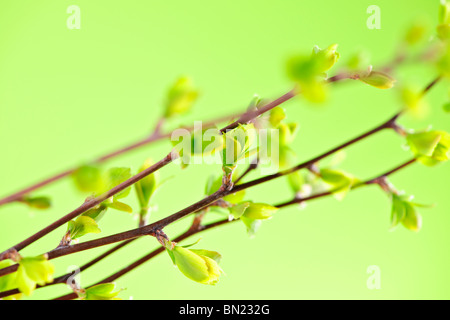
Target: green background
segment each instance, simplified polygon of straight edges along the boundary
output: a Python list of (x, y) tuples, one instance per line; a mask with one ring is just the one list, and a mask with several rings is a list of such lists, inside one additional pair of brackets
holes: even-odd
[[(436, 25), (438, 0), (268, 1), (169, 1), (3, 0), (0, 5), (0, 195), (5, 195), (66, 168), (77, 165), (141, 138), (150, 132), (162, 109), (161, 105), (168, 85), (181, 74), (191, 75), (202, 94), (192, 113), (186, 119), (173, 121), (167, 128), (243, 110), (255, 92), (266, 98), (274, 98), (290, 89), (291, 85), (285, 74), (285, 61), (292, 54), (338, 42), (342, 62), (358, 49), (365, 48), (370, 52), (375, 67), (392, 57), (408, 23), (419, 16)], [(205, 232), (198, 247), (220, 251), (224, 257), (222, 266), (226, 273), (217, 286), (206, 286), (192, 282), (171, 266), (170, 258), (164, 253), (116, 282), (126, 289), (120, 296), (138, 299), (369, 299), (450, 298), (449, 252), (450, 200), (448, 196), (449, 165), (429, 168), (416, 164), (394, 175), (391, 180), (399, 189), (415, 195), (419, 203), (436, 203), (435, 208), (423, 210), (423, 229), (417, 234), (400, 227), (393, 232), (389, 231), (390, 201), (376, 186), (353, 191), (342, 203), (328, 197), (311, 203), (304, 211), (294, 207), (284, 209), (262, 227), (254, 239), (249, 239), (240, 223)], [(300, 132), (294, 146), (300, 158), (306, 160), (384, 121), (400, 108), (396, 90), (380, 90), (355, 82), (335, 86), (328, 105), (317, 108), (298, 98), (285, 104), (289, 119), (300, 123)], [(19, 203), (0, 207), (0, 250), (6, 249), (80, 205), (84, 198), (67, 179), (39, 191), (35, 195), (52, 195), (54, 207), (47, 211), (31, 211)], [(383, 132), (350, 148), (343, 168), (362, 178), (375, 176), (409, 159), (411, 155), (401, 147), (405, 141), (391, 132)], [(176, 165), (161, 169), (162, 178), (172, 177), (153, 199), (159, 208), (152, 221), (181, 209), (202, 197), (205, 183), (211, 173), (221, 171), (218, 166), (193, 166), (183, 171)], [(82, 274), (82, 284), (90, 285), (140, 257), (158, 245), (153, 238), (141, 239)], [(450, 131), (449, 116), (440, 108), (448, 95), (444, 81), (426, 97), (432, 108), (429, 118), (421, 120), (405, 117), (400, 122), (406, 126), (421, 129), (432, 123), (434, 128)], [(136, 170), (147, 156), (157, 160), (169, 151), (170, 142), (161, 142), (110, 161), (107, 166), (131, 166)], [(248, 191), (248, 198), (275, 204), (292, 196), (284, 178)], [(424, 86), (437, 75), (433, 69), (412, 65), (400, 68), (396, 76), (400, 82)], [(101, 223), (102, 236), (136, 227), (136, 221), (125, 213), (111, 210)], [(64, 226), (23, 251), (24, 255), (35, 255), (56, 247), (65, 230)], [(80, 265), (107, 249), (98, 249), (55, 260), (56, 274), (64, 273), (68, 265)], [(66, 27), (67, 7), (74, 4), (81, 8), (81, 30), (70, 30)], [(367, 7), (374, 4), (381, 8), (381, 30), (370, 30), (366, 27)], [(381, 272), (381, 290), (369, 290), (366, 285), (370, 265), (379, 265)], [(35, 291), (33, 298), (48, 298), (69, 291), (63, 285)], [(187, 221), (167, 229), (167, 233), (173, 237), (185, 228)], [(135, 195), (128, 200), (137, 211)]]

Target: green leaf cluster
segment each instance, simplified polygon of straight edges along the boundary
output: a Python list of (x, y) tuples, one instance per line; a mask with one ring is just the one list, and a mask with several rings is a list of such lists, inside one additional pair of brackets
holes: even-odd
[(99, 284), (88, 288), (84, 290), (79, 293), (79, 298), (82, 300), (122, 300), (117, 297), (122, 290), (116, 290), (116, 283), (102, 283), (104, 284)]
[(417, 212), (416, 207), (427, 207), (410, 201), (412, 197), (405, 195), (400, 194), (400, 195), (392, 193), (392, 197), (391, 222), (391, 229), (393, 229), (400, 223), (405, 227), (410, 230), (415, 231), (420, 231), (422, 224), (422, 219), (421, 215)]
[(186, 247), (176, 245), (172, 248), (166, 248), (169, 255), (173, 263), (177, 266), (181, 273), (185, 275), (188, 278), (201, 284), (214, 285), (218, 283), (220, 277), (223, 272), (219, 265), (219, 263), (222, 257), (218, 252), (201, 249), (188, 249)]
[(408, 145), (418, 161), (427, 166), (433, 166), (441, 162), (447, 161), (449, 159), (450, 151), (450, 134), (444, 131), (434, 130), (429, 131), (417, 132), (408, 134), (406, 138)]
[(264, 203), (254, 203), (251, 201), (246, 201), (235, 205), (229, 208), (230, 219), (239, 219), (246, 225), (247, 231), (250, 236), (254, 236), (261, 224), (262, 220), (267, 220), (272, 218), (273, 214), (280, 209)]
[(25, 295), (30, 296), (36, 288), (36, 284), (44, 285), (53, 281), (54, 268), (53, 264), (48, 261), (45, 255), (34, 257), (28, 257), (22, 258), (19, 262), (19, 266), (16, 275), (15, 284), (20, 291)]
[(340, 54), (336, 51), (338, 44), (334, 44), (323, 50), (316, 46), (314, 47), (311, 55), (300, 55), (293, 57), (288, 61), (287, 70), (288, 74), (291, 79), (299, 84), (301, 92), (305, 98), (312, 102), (320, 103), (325, 101), (327, 97), (326, 78), (327, 77), (326, 72), (338, 61)]
[(198, 90), (194, 86), (191, 79), (185, 76), (181, 76), (183, 77), (178, 78), (174, 84), (169, 88), (166, 99), (165, 105), (165, 109), (164, 118), (170, 118), (182, 115), (186, 113), (191, 109), (199, 94)]

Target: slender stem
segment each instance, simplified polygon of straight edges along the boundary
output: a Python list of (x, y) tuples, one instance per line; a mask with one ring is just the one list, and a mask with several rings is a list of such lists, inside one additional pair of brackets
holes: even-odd
[(79, 207), (63, 217), (16, 245), (7, 251), (15, 250), (19, 251), (66, 223), (79, 215), (96, 206), (117, 193), (127, 188), (146, 176), (158, 170), (171, 162), (174, 158), (174, 154), (170, 153), (168, 155), (158, 162), (134, 176), (103, 194), (93, 199), (87, 201)]
[[(80, 267), (78, 272), (82, 272), (86, 270), (99, 262), (110, 255), (122, 248), (130, 243), (136, 239), (130, 239), (119, 244), (110, 249), (87, 263)], [(36, 288), (37, 289), (53, 285), (65, 283), (70, 277), (75, 275), (75, 271), (58, 277), (56, 278), (50, 283), (43, 285), (37, 285)], [(4, 292), (0, 292), (0, 299), (6, 297), (20, 293), (19, 289), (12, 289)]]
[[(67, 247), (61, 247), (53, 250), (47, 253), (49, 259), (54, 259), (63, 256), (109, 244), (146, 235), (152, 235), (159, 230), (176, 221), (192, 213), (202, 209), (221, 198), (227, 195), (258, 185), (289, 174), (293, 172), (307, 167), (312, 164), (317, 162), (322, 159), (377, 132), (385, 128), (391, 128), (398, 117), (398, 114), (384, 123), (373, 129), (347, 142), (293, 168), (254, 180), (240, 185), (236, 185), (230, 190), (225, 190), (221, 189), (209, 196), (175, 213), (156, 222), (143, 227), (131, 230), (105, 237), (77, 244)], [(16, 265), (0, 270), (0, 276), (13, 272), (17, 269)]]
[[(162, 119), (158, 121), (152, 134), (149, 136), (136, 142), (126, 146), (93, 160), (92, 163), (102, 163), (106, 161), (131, 151), (158, 141), (172, 137), (172, 132), (166, 133), (161, 133), (161, 128), (163, 124), (163, 120)], [(0, 206), (13, 202), (18, 201), (28, 194), (34, 191), (68, 176), (77, 170), (79, 168), (71, 168), (41, 181), (37, 183), (5, 197), (0, 199)], [(221, 122), (227, 121), (237, 117), (238, 115), (234, 114), (230, 114), (205, 123), (203, 127), (209, 127)], [(190, 131), (194, 130), (193, 126), (185, 128)]]
[[(98, 284), (112, 282), (153, 258), (165, 250), (163, 247), (159, 247), (143, 257), (124, 268), (118, 271), (104, 279), (90, 286), (91, 287)], [(239, 220), (231, 220), (225, 219), (203, 226), (199, 226), (199, 228), (193, 230), (192, 228), (176, 238), (174, 241), (179, 242), (193, 235), (203, 231)], [(321, 198), (332, 194), (331, 190), (326, 192), (320, 193), (300, 199), (295, 197), (293, 200), (275, 205), (279, 208), (282, 208), (299, 203)], [(373, 184), (373, 182), (383, 177), (386, 177), (406, 167), (415, 162), (415, 158), (400, 165), (389, 171), (367, 181), (357, 186), (360, 186)], [(71, 293), (57, 298), (54, 300), (69, 300), (76, 299), (77, 295), (75, 293)]]
[[(6, 259), (9, 252), (19, 251), (66, 223), (72, 219), (101, 203), (108, 198), (123, 190), (150, 174), (160, 169), (174, 160), (179, 155), (175, 155), (172, 151), (167, 156), (152, 166), (134, 176), (100, 196), (86, 202), (76, 209), (40, 231), (6, 251), (0, 254), (0, 261)], [(256, 117), (272, 109), (293, 97), (296, 93), (293, 89), (286, 94), (262, 107), (256, 112), (251, 115)], [(241, 123), (237, 121), (222, 129), (221, 132), (237, 127)], [(176, 215), (173, 215), (162, 220), (169, 222), (174, 221), (178, 219)], [(125, 239), (133, 238), (135, 234), (125, 233), (129, 237)], [(136, 236), (143, 235), (138, 232)], [(116, 238), (120, 239), (120, 233)], [(197, 208), (201, 209), (202, 207)]]
[[(153, 235), (168, 225), (192, 213), (202, 209), (221, 198), (229, 194), (234, 193), (277, 178), (307, 167), (340, 150), (364, 139), (386, 128), (395, 129), (397, 128), (396, 122), (398, 118), (402, 113), (400, 112), (388, 120), (377, 127), (322, 154), (310, 160), (300, 164), (293, 168), (283, 171), (242, 184), (234, 186), (231, 190), (226, 190), (220, 189), (215, 193), (167, 217), (147, 226), (127, 231), (117, 234), (86, 242), (68, 247), (61, 247), (47, 253), (49, 259), (53, 259), (59, 257), (109, 244), (146, 235)], [(0, 271), (0, 276), (13, 272), (17, 269), (17, 264), (1, 270)], [(424, 89), (425, 92), (429, 91), (438, 81), (436, 79)], [(280, 99), (279, 104), (286, 100)], [(276, 105), (272, 103), (271, 108), (274, 108)]]
[(400, 114), (401, 113), (397, 113), (396, 115), (380, 125), (340, 145), (322, 154), (300, 164), (292, 168), (282, 171), (276, 173), (271, 175), (266, 176), (235, 186), (232, 191), (237, 192), (254, 186), (275, 179), (292, 173), (301, 169), (306, 168), (323, 159), (341, 150), (366, 138), (384, 129), (393, 128), (396, 121)]
[[(380, 179), (385, 178), (410, 165), (416, 162), (416, 158), (412, 158), (414, 159), (409, 160), (394, 168), (374, 178), (358, 183), (351, 187), (352, 190), (365, 186), (379, 183)], [(295, 204), (301, 203), (326, 196), (333, 194), (335, 190), (331, 190), (305, 197), (296, 197), (292, 200), (275, 205), (275, 207), (281, 208)]]

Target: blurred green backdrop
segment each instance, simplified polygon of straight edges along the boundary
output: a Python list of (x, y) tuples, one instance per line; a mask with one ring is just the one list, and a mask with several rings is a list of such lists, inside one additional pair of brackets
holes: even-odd
[[(436, 25), (439, 0), (421, 0), (273, 1), (104, 1), (3, 0), (0, 5), (0, 195), (6, 195), (61, 170), (84, 162), (142, 137), (150, 132), (156, 119), (162, 112), (161, 104), (168, 85), (180, 74), (191, 75), (203, 93), (194, 110), (184, 121), (170, 123), (169, 127), (243, 110), (254, 93), (271, 99), (289, 89), (291, 84), (285, 75), (284, 62), (293, 53), (338, 42), (342, 62), (356, 49), (365, 48), (371, 53), (374, 66), (392, 57), (408, 23), (418, 17)], [(422, 211), (425, 226), (418, 234), (400, 227), (394, 232), (389, 231), (390, 201), (376, 186), (354, 191), (341, 203), (330, 197), (310, 203), (305, 211), (291, 206), (263, 225), (255, 239), (249, 239), (240, 223), (205, 232), (200, 247), (220, 251), (224, 257), (222, 266), (227, 274), (215, 288), (194, 283), (172, 267), (168, 256), (164, 253), (116, 282), (126, 290), (121, 297), (138, 299), (283, 299), (315, 298), (369, 299), (450, 298), (450, 260), (448, 252), (450, 219), (448, 189), (450, 166), (442, 165), (432, 169), (416, 164), (392, 177), (392, 182), (424, 203), (437, 203), (435, 208)], [(334, 87), (329, 105), (316, 109), (299, 98), (285, 104), (289, 119), (300, 122), (301, 128), (294, 147), (302, 159), (308, 159), (378, 124), (398, 110), (399, 100), (395, 90), (380, 90), (354, 82)], [(19, 203), (0, 207), (0, 250), (5, 249), (52, 222), (81, 203), (83, 195), (77, 192), (68, 179), (36, 192), (54, 197), (54, 207), (49, 211), (33, 212)], [(403, 140), (390, 132), (384, 132), (350, 148), (343, 168), (362, 178), (372, 177), (408, 159), (411, 155), (401, 148)], [(183, 171), (176, 165), (161, 170), (163, 178), (172, 177), (154, 198), (159, 208), (153, 219), (168, 215), (201, 198), (207, 177), (220, 169), (216, 166), (193, 166)], [(155, 239), (141, 239), (82, 274), (82, 284), (91, 284), (133, 261), (157, 246)], [(432, 107), (431, 115), (422, 121), (404, 117), (401, 122), (406, 126), (421, 129), (432, 123), (436, 129), (450, 130), (449, 119), (441, 107), (448, 94), (443, 82), (426, 97)], [(107, 165), (139, 167), (146, 157), (158, 159), (169, 151), (170, 142), (160, 142), (111, 161)], [(282, 179), (248, 191), (249, 198), (274, 203), (289, 199), (292, 195)], [(133, 228), (137, 223), (127, 214), (111, 210), (101, 224), (102, 236)], [(414, 66), (399, 68), (398, 80), (423, 86), (437, 76), (432, 70)], [(64, 273), (68, 265), (79, 265), (107, 249), (101, 248), (55, 260), (56, 274)], [(24, 251), (24, 255), (35, 255), (56, 247), (66, 227), (62, 227)], [(374, 4), (381, 8), (381, 30), (370, 30), (366, 27), (367, 7)], [(81, 7), (81, 30), (70, 30), (66, 27), (67, 9), (71, 4)], [(366, 285), (369, 265), (378, 265), (381, 271), (381, 290), (369, 290)], [(68, 292), (63, 285), (35, 291), (33, 298), (47, 298)], [(174, 237), (187, 223), (166, 230)]]

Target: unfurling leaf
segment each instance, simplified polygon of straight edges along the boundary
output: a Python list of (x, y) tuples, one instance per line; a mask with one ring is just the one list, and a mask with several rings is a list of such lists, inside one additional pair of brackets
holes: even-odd
[(339, 58), (339, 54), (336, 52), (337, 46), (335, 43), (323, 51), (316, 46), (310, 56), (301, 55), (294, 57), (289, 60), (287, 69), (289, 77), (294, 81), (298, 83), (303, 96), (311, 102), (320, 103), (325, 101), (327, 97), (326, 82), (325, 80), (326, 76), (325, 72), (331, 68), (336, 63)]
[(246, 227), (248, 235), (251, 238), (253, 238), (260, 227), (262, 223), (262, 220), (248, 218), (244, 216), (241, 216), (240, 220), (243, 222)]
[(289, 185), (293, 192), (296, 194), (301, 191), (303, 186), (305, 182), (303, 177), (300, 171), (294, 171), (294, 172), (286, 176), (289, 183)]
[(269, 120), (270, 124), (275, 128), (287, 117), (283, 108), (279, 106), (277, 106), (270, 111)]
[(223, 141), (222, 160), (223, 168), (230, 173), (232, 173), (236, 167), (239, 161), (249, 157), (253, 155), (257, 150), (257, 148), (252, 148), (256, 139), (256, 132), (253, 124), (244, 125), (240, 125), (234, 129), (227, 132), (223, 136)]
[(407, 30), (407, 31), (404, 38), (406, 43), (410, 45), (413, 45), (419, 42), (424, 39), (428, 29), (426, 24), (422, 21), (415, 21)]
[(245, 213), (246, 209), (250, 206), (250, 202), (245, 202), (238, 204), (229, 208), (230, 214), (233, 219), (238, 219)]
[[(137, 196), (141, 209), (148, 209), (150, 200), (152, 196), (158, 187), (159, 183), (159, 172), (157, 171), (142, 179), (135, 184), (135, 188)], [(148, 168), (153, 164), (149, 158), (140, 169), (139, 172), (141, 172)]]
[(318, 70), (316, 71), (319, 73), (323, 73), (331, 69), (338, 60), (340, 56), (340, 54), (336, 51), (338, 46), (337, 44), (332, 44), (327, 48), (323, 50), (316, 46), (313, 48), (312, 59), (317, 61)]
[(294, 140), (298, 132), (299, 126), (297, 123), (291, 123), (287, 124), (283, 123), (278, 126), (278, 129), (281, 131), (279, 132), (280, 144), (282, 146), (286, 146), (291, 144)]
[(401, 90), (401, 100), (406, 108), (406, 110), (415, 116), (420, 118), (425, 116), (428, 111), (428, 104), (424, 101), (422, 92), (418, 89), (410, 87), (403, 87)]
[(360, 75), (359, 80), (367, 84), (380, 89), (388, 89), (393, 87), (395, 82), (395, 79), (394, 79), (390, 76), (384, 73), (375, 71), (371, 71), (368, 75)]
[[(0, 277), (0, 292), (2, 292), (12, 290), (16, 288), (17, 287), (16, 282), (16, 277), (17, 273), (13, 273)], [(11, 266), (15, 264), (12, 260), (6, 259), (7, 260), (0, 261), (0, 270)], [(18, 300), (20, 299), (22, 295), (20, 294), (10, 296), (6, 297), (0, 299), (7, 300)]]
[(165, 112), (164, 116), (167, 118), (173, 118), (171, 117), (182, 115), (189, 111), (194, 103), (198, 96), (198, 91), (194, 87), (190, 78), (186, 77), (180, 77), (173, 85), (169, 90), (167, 96), (165, 106)]
[(98, 225), (95, 220), (87, 216), (80, 216), (74, 220), (68, 222), (68, 230), (69, 235), (72, 240), (79, 238), (87, 234), (92, 233), (100, 233), (101, 231), (98, 226)]
[(202, 284), (215, 285), (219, 280), (220, 275), (223, 273), (222, 269), (219, 267), (218, 262), (221, 258), (220, 254), (213, 251), (193, 249), (187, 249), (180, 246), (175, 246), (171, 251), (168, 247), (167, 249), (172, 260), (181, 272), (187, 277), (192, 280)]
[[(132, 176), (130, 168), (122, 167), (116, 167), (109, 169), (106, 173), (106, 189), (105, 191), (109, 190), (115, 187), (123, 182), (127, 180)], [(113, 197), (114, 200), (124, 198), (130, 193), (131, 187), (129, 187), (115, 194)]]
[(49, 197), (46, 197), (42, 196), (40, 197), (25, 197), (20, 201), (22, 202), (29, 206), (30, 208), (44, 210), (42, 209), (47, 209), (51, 207), (51, 201)]
[(133, 213), (133, 209), (128, 205), (122, 202), (118, 201), (114, 201), (112, 202), (105, 202), (105, 205), (110, 208), (120, 211), (129, 213)]
[(20, 291), (26, 295), (30, 296), (36, 287), (36, 284), (43, 285), (47, 283), (51, 283), (53, 280), (54, 266), (47, 260), (46, 256), (43, 255), (35, 257), (24, 258), (19, 261), (19, 265), (16, 278), (16, 284)]
[(91, 218), (97, 222), (98, 222), (102, 219), (106, 212), (108, 207), (104, 204), (102, 204), (89, 210), (82, 214), (82, 216), (86, 216)]
[[(222, 185), (222, 177), (220, 176), (216, 177), (215, 175), (211, 175), (209, 178), (205, 187), (205, 195), (210, 195), (219, 190), (219, 189)], [(225, 201), (233, 204), (238, 203), (242, 201), (245, 195), (245, 190), (242, 190), (228, 195), (223, 198)], [(238, 172), (234, 171), (232, 176), (233, 180), (237, 180)]]
[(431, 166), (435, 165), (440, 162), (446, 161), (449, 159), (450, 151), (450, 134), (444, 131), (431, 130), (433, 131), (428, 131), (408, 134), (406, 138), (408, 144), (411, 150), (414, 154), (418, 161), (426, 165)]
[(116, 286), (115, 283), (102, 283), (104, 284), (99, 284), (86, 289), (82, 292), (79, 295), (80, 299), (83, 300), (122, 300), (116, 296), (122, 291), (120, 290), (116, 290)]
[(249, 205), (245, 211), (243, 215), (245, 218), (259, 220), (264, 220), (272, 218), (273, 214), (277, 211), (279, 210), (279, 208), (263, 203), (257, 203), (249, 202)]
[(334, 169), (320, 169), (320, 175), (323, 181), (329, 185), (333, 187), (332, 192), (335, 197), (339, 200), (341, 200), (345, 197), (352, 187), (352, 186), (356, 184), (357, 180), (351, 175), (343, 171)]
[(76, 186), (79, 190), (83, 192), (92, 193), (96, 194), (100, 192), (104, 189), (104, 181), (101, 169), (97, 166), (91, 165), (85, 165), (80, 167), (72, 173), (72, 177)]
[(403, 195), (392, 194), (391, 224), (391, 229), (394, 229), (401, 222), (407, 229), (414, 231), (419, 231), (422, 225), (422, 219), (421, 215), (417, 212), (416, 207), (425, 207), (425, 206), (411, 202), (411, 197)]

